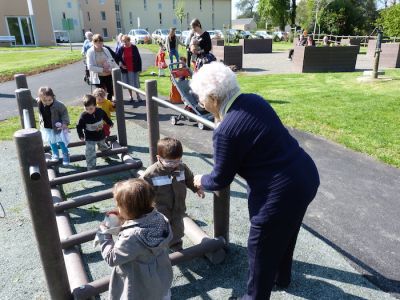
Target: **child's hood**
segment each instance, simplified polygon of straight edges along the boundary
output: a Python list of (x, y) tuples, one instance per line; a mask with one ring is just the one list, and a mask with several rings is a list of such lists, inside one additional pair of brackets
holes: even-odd
[(172, 231), (169, 224), (167, 219), (160, 213), (155, 209), (151, 213), (147, 214), (139, 219), (126, 221), (122, 227), (128, 227), (133, 226), (134, 231), (134, 235), (147, 247), (153, 250), (156, 250), (161, 247), (168, 247), (168, 244), (172, 238)]

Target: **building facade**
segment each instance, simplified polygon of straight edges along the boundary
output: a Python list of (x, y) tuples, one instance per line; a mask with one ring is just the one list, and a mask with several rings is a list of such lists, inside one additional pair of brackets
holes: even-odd
[[(35, 45), (40, 46), (55, 45), (59, 34), (63, 34), (73, 42), (80, 42), (84, 40), (84, 32), (89, 31), (100, 34), (107, 40), (111, 40), (120, 32), (127, 33), (132, 29), (143, 28), (151, 32), (158, 28), (165, 29), (172, 27), (184, 30), (188, 29), (191, 19), (198, 18), (201, 22), (204, 30), (220, 29), (230, 26), (231, 14), (231, 0), (102, 0), (0, 0), (0, 35), (12, 35), (16, 37), (17, 45)], [(180, 21), (175, 13), (177, 6), (183, 6), (184, 16)]]
[[(164, 1), (158, 0), (141, 0), (135, 1), (121, 0), (120, 13), (122, 26), (121, 31), (126, 33), (132, 29), (143, 28), (151, 32), (159, 28), (166, 28), (175, 27), (182, 30), (188, 30), (192, 19), (198, 18), (202, 24), (203, 29), (208, 30), (217, 29), (221, 29), (225, 26), (230, 26), (231, 14), (231, 0), (186, 0), (188, 1), (168, 0)], [(181, 23), (175, 13), (177, 6), (182, 5), (184, 12), (184, 16)]]

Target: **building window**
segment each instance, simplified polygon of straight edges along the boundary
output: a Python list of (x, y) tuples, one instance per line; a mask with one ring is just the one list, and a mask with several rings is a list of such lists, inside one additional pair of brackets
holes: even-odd
[(90, 12), (87, 12), (88, 21), (90, 22)]
[(190, 24), (189, 12), (188, 11), (186, 15), (187, 21), (187, 28), (189, 28)]
[(67, 8), (72, 8), (72, 4), (69, 0), (67, 3)]
[(108, 33), (107, 28), (104, 28), (102, 29), (103, 33), (103, 37), (108, 37)]
[(105, 3), (105, 0), (99, 0), (99, 4), (102, 5), (106, 4)]
[(174, 11), (176, 8), (176, 1), (174, 0), (172, 0), (172, 4)]
[(199, 9), (202, 10), (202, 0), (199, 0)]
[(175, 25), (176, 27), (177, 23), (177, 19), (175, 17), (173, 20), (173, 25)]
[(215, 15), (213, 11), (212, 16), (212, 28), (214, 31), (215, 27)]
[(162, 3), (158, 3), (158, 9), (161, 10), (162, 10)]
[(101, 17), (101, 20), (105, 21), (106, 19), (106, 12), (105, 11), (101, 11), (100, 13)]
[(129, 12), (129, 22), (131, 26), (133, 23), (133, 16), (132, 12)]
[(160, 11), (159, 16), (159, 22), (161, 26), (162, 24), (162, 14)]
[(118, 19), (116, 23), (117, 24), (117, 28), (121, 28), (121, 23)]
[(62, 14), (62, 18), (65, 19), (66, 19), (66, 15), (64, 11)]
[(86, 2), (86, 5), (88, 5), (88, 0), (84, 1)]
[(214, 0), (212, 0), (212, 10), (214, 13), (215, 7), (214, 9), (215, 5)]
[(147, 0), (143, 0), (144, 8), (144, 10), (147, 10)]

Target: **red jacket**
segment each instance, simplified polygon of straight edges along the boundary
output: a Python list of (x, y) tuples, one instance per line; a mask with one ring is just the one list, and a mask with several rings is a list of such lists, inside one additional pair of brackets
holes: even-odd
[(167, 68), (167, 65), (165, 61), (165, 52), (161, 50), (160, 49), (156, 57), (155, 64), (158, 68), (162, 68), (163, 69)]

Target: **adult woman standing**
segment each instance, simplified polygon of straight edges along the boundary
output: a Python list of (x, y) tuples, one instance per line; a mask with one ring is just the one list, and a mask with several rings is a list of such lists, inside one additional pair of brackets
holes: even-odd
[(211, 38), (208, 32), (203, 30), (200, 21), (197, 19), (193, 19), (190, 24), (193, 31), (194, 31), (194, 35), (191, 41), (190, 48), (192, 54), (196, 56), (196, 70), (200, 69), (204, 65), (216, 60), (214, 55), (210, 52), (212, 48)]
[[(121, 42), (122, 46), (118, 49), (117, 54), (117, 58), (120, 63), (121, 70), (122, 74), (122, 81), (128, 84), (137, 88), (141, 88), (140, 87), (139, 75), (142, 70), (142, 61), (137, 47), (131, 43), (129, 35), (123, 35), (121, 38)], [(133, 101), (132, 94), (132, 90), (128, 89), (130, 96), (130, 100)], [(137, 100), (140, 101), (141, 99), (140, 94), (136, 92), (137, 96)]]
[(234, 73), (221, 63), (214, 62), (205, 66), (194, 75), (191, 84), (192, 91), (198, 95), (200, 103), (220, 121), (219, 126), (214, 131), (213, 137), (214, 157), (214, 167), (212, 173), (205, 175), (196, 175), (194, 179), (195, 185), (211, 191), (220, 190), (229, 185), (237, 174), (244, 178), (248, 185), (248, 206), (251, 226), (248, 241), (248, 255), (249, 271), (246, 295), (242, 299), (268, 300), (274, 283), (282, 287), (288, 286), (291, 280), (292, 257), (302, 220), (309, 204), (315, 196), (319, 185), (319, 177), (317, 169), (313, 161), (286, 129), (268, 102), (258, 95), (241, 93)]
[(94, 34), (92, 41), (94, 46), (87, 50), (86, 58), (87, 66), (90, 72), (90, 82), (98, 87), (104, 88), (107, 92), (107, 99), (112, 100), (113, 94), (112, 76), (111, 73), (112, 68), (118, 67), (112, 55), (108, 49), (103, 46), (104, 41), (102, 36), (98, 34)]
[(178, 50), (179, 44), (183, 46), (185, 46), (179, 39), (176, 35), (176, 28), (170, 28), (170, 30), (167, 38), (165, 42), (165, 46), (168, 52), (169, 52), (170, 62), (171, 63), (173, 63), (173, 57), (177, 58), (176, 59), (176, 62), (179, 62), (179, 55)]

